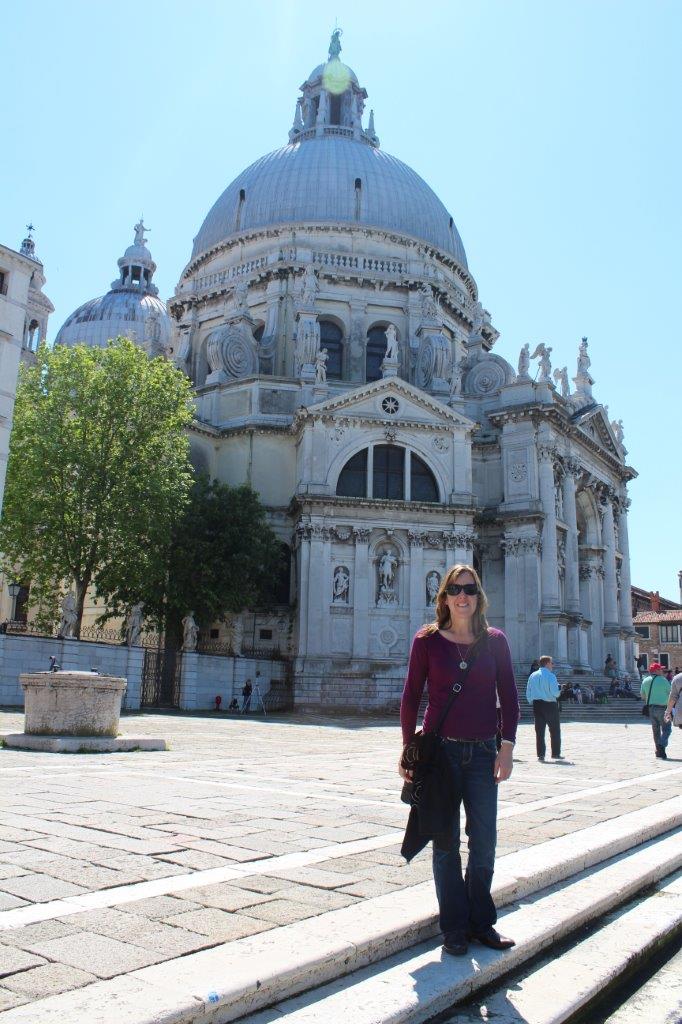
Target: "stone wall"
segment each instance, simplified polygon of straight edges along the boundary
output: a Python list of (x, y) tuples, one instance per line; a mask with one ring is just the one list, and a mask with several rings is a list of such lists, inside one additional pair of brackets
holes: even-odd
[[(215, 708), (215, 696), (220, 695), (222, 699), (221, 710), (226, 710), (233, 697), (237, 697), (240, 707), (242, 701), (241, 690), (248, 677), (254, 685), (256, 681), (256, 671), (260, 672), (259, 686), (263, 697), (270, 691), (273, 681), (283, 681), (285, 669), (284, 662), (240, 657), (229, 657), (196, 653), (184, 653), (182, 659), (182, 671), (180, 705), (183, 710), (202, 710)], [(255, 693), (252, 699), (252, 710), (256, 709)]]
[(109, 675), (123, 677), (128, 680), (128, 687), (124, 696), (123, 709), (139, 709), (143, 659), (144, 649), (72, 640), (62, 640), (46, 637), (0, 634), (0, 705), (23, 707), (24, 699), (19, 680), (19, 674), (46, 671), (49, 667), (50, 657), (54, 656), (63, 670), (88, 671), (93, 669)]

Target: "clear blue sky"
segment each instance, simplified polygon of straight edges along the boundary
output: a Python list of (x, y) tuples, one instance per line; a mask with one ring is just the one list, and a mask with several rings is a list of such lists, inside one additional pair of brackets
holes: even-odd
[(137, 219), (143, 211), (162, 297), (171, 296), (206, 211), (237, 173), (256, 158), (286, 142), (299, 85), (325, 56), (336, 17), (344, 32), (342, 58), (353, 67), (369, 94), (383, 148), (412, 165), (435, 190), (456, 219), (481, 296), (501, 334), (496, 350), (514, 364), (524, 341), (551, 343), (555, 367), (567, 364), (573, 377), (579, 338), (589, 335), (596, 398), (625, 423), (625, 442), (639, 477), (631, 486), (632, 582), (675, 598), (682, 557), (679, 523), (682, 492), (679, 446), (681, 217), (680, 204), (680, 133), (682, 5), (674, 0), (574, 0), (570, 3), (492, 0), (438, 2), (286, 0), (109, 3), (37, 0), (5, 7), (0, 40), (2, 76), (0, 240), (18, 249), (28, 219), (36, 225), (36, 242), (56, 310), (50, 325), (51, 338), (73, 308), (108, 289)]

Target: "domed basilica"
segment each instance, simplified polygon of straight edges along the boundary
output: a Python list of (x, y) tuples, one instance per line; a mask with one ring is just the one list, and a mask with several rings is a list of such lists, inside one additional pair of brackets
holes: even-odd
[[(194, 466), (231, 485), (247, 482), (259, 493), (290, 560), (290, 579), (271, 615), (243, 615), (233, 630), (289, 654), (294, 659), (295, 699), (298, 704), (388, 705), (398, 698), (412, 634), (434, 615), (433, 599), (446, 569), (455, 562), (474, 563), (482, 574), (493, 624), (506, 630), (519, 673), (542, 653), (552, 654), (561, 671), (600, 672), (607, 652), (614, 655), (622, 672), (633, 669), (626, 485), (635, 472), (626, 465), (622, 431), (593, 396), (587, 340), (581, 341), (572, 383), (567, 368), (551, 370), (551, 347), (524, 345), (516, 369), (493, 351), (499, 335), (480, 299), (453, 216), (414, 170), (381, 149), (364, 87), (340, 57), (339, 31), (334, 32), (327, 62), (316, 68), (301, 87), (287, 144), (256, 161), (229, 185), (206, 216), (169, 306), (172, 337), (158, 299), (156, 341), (196, 385), (196, 419), (190, 433)], [(78, 310), (61, 330), (58, 341), (99, 340), (147, 322), (153, 264), (141, 233), (120, 263), (121, 275), (109, 295)], [(137, 341), (147, 344), (146, 326)]]

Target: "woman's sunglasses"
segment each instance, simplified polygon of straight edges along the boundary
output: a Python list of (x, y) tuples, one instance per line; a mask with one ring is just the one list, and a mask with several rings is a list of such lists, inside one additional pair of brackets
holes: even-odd
[(461, 585), (456, 583), (446, 584), (445, 590), (447, 595), (453, 597), (457, 596), (462, 592), (468, 596), (474, 596), (478, 594), (478, 586), (474, 583)]

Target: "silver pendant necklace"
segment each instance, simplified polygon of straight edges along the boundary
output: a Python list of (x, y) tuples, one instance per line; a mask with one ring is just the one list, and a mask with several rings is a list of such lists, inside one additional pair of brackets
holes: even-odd
[(466, 656), (468, 652), (471, 645), (468, 645), (466, 649), (465, 655), (462, 655), (459, 644), (455, 641), (455, 645), (457, 649), (457, 652), (460, 658), (459, 667), (462, 670), (466, 670), (468, 667), (468, 663), (466, 660)]

